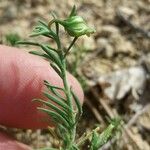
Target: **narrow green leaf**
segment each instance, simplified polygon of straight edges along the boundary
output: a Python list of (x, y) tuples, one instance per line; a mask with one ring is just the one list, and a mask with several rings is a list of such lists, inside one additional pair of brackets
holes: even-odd
[(60, 87), (52, 85), (48, 82), (49, 81), (44, 80), (44, 84), (49, 87), (50, 87), (60, 90), (64, 92), (64, 89)]
[(51, 66), (62, 79), (62, 74), (60, 70), (54, 63), (50, 63)]
[(53, 48), (48, 45), (46, 45), (49, 49), (57, 53), (59, 52), (57, 50)]
[(56, 33), (58, 36), (59, 32), (59, 25), (56, 21), (55, 25), (56, 27)]
[(38, 21), (39, 25), (37, 26), (36, 26), (33, 32), (30, 36), (34, 36), (32, 37), (36, 36), (41, 35), (48, 37), (49, 38), (55, 39), (53, 38), (55, 37), (53, 32), (48, 28), (48, 23), (47, 25), (44, 21), (40, 20)]
[(30, 45), (37, 46), (41, 46), (41, 44), (35, 42), (25, 41), (19, 41), (15, 44), (17, 44)]
[(48, 28), (48, 27), (47, 23), (41, 20), (37, 21), (42, 25)]
[(47, 34), (43, 34), (43, 36), (53, 39), (53, 37)]
[(97, 145), (97, 143), (99, 136), (97, 132), (95, 131), (93, 131), (93, 133), (91, 143), (91, 150), (95, 150), (95, 146), (96, 147), (95, 145)]
[(60, 60), (59, 56), (56, 52), (52, 51), (46, 46), (45, 45), (41, 45), (41, 48), (50, 56), (51, 60), (57, 64), (59, 68), (62, 68), (62, 64)]
[(69, 16), (69, 17), (76, 16), (77, 15), (76, 6), (74, 5)]
[(67, 122), (65, 118), (63, 118), (63, 116), (54, 111), (49, 110), (44, 108), (38, 107), (38, 110), (40, 110), (46, 113), (52, 117), (53, 118), (58, 120), (56, 121), (60, 121), (59, 122), (64, 124), (65, 127), (70, 128), (70, 126), (68, 122)]
[(37, 51), (31, 51), (28, 53), (35, 55), (36, 55), (49, 59), (49, 56), (47, 54), (41, 53)]
[(54, 86), (50, 85), (46, 80), (46, 84), (44, 81), (44, 83), (51, 92), (56, 96), (65, 102), (67, 102), (58, 91), (59, 90), (61, 90), (63, 93), (64, 91), (65, 90), (59, 87)]
[(33, 31), (31, 35), (30, 33), (30, 37), (33, 37), (41, 35), (44, 35), (47, 34), (45, 35), (49, 34), (49, 31), (40, 31), (42, 32), (37, 31)]
[[(47, 54), (47, 55), (45, 54), (41, 54), (37, 52), (34, 51), (33, 53), (33, 51), (31, 52), (30, 53), (44, 57), (53, 61), (58, 65), (61, 67), (61, 62), (60, 62), (58, 54), (57, 54), (55, 49), (54, 49), (49, 46), (42, 45), (38, 43), (34, 42), (26, 41), (18, 41), (17, 44), (22, 44), (27, 45), (38, 46), (42, 48)], [(48, 55), (48, 57), (46, 56)]]
[(33, 101), (42, 103), (43, 104), (49, 107), (57, 112), (58, 114), (63, 116), (66, 120), (67, 121), (69, 122), (67, 116), (68, 116), (66, 112), (65, 112), (57, 106), (50, 102), (42, 100), (43, 99), (34, 99)]
[(68, 132), (66, 128), (61, 124), (58, 124), (58, 128), (61, 132), (62, 136), (63, 134)]
[[(55, 23), (56, 31), (56, 35), (60, 34), (59, 33), (59, 25), (56, 21)], [(57, 17), (55, 13), (53, 11), (51, 14), (54, 19), (54, 21)]]
[(51, 35), (51, 30), (48, 29), (48, 27), (40, 23), (39, 25), (38, 23), (37, 27), (36, 25), (31, 35), (30, 36), (32, 37), (46, 34), (49, 35)]
[(74, 99), (76, 105), (78, 109), (79, 114), (81, 117), (82, 113), (82, 105), (81, 105), (79, 100), (75, 93), (71, 90), (72, 95)]
[(70, 107), (62, 101), (57, 99), (57, 98), (53, 96), (46, 92), (43, 92), (46, 97), (50, 100), (62, 107), (66, 112), (71, 111)]
[(67, 103), (67, 102), (56, 89), (52, 88), (51, 89), (52, 93), (55, 94), (55, 95), (66, 103)]
[(67, 127), (65, 127), (61, 124), (56, 125), (58, 126), (57, 131), (59, 136), (63, 139), (69, 139), (68, 133), (68, 129), (65, 128)]

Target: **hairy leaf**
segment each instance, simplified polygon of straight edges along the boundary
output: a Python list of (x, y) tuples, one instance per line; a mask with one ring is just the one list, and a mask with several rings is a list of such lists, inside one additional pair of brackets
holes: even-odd
[(79, 114), (81, 117), (82, 113), (82, 105), (81, 105), (79, 100), (75, 93), (71, 90), (72, 95), (74, 99), (76, 105), (78, 109)]
[(41, 99), (34, 99), (33, 101), (39, 102), (49, 107), (55, 111), (60, 115), (62, 115), (63, 119), (64, 118), (69, 122), (68, 118), (66, 117), (68, 116), (66, 112), (65, 112), (61, 109), (52, 103), (47, 101), (45, 101)]
[(76, 6), (74, 5), (69, 16), (69, 17), (76, 16), (77, 15)]
[(51, 66), (61, 78), (63, 78), (62, 74), (60, 70), (54, 63), (50, 63)]
[(35, 55), (37, 55), (43, 57), (47, 59), (49, 59), (49, 56), (46, 54), (36, 51), (31, 51), (28, 53)]
[[(63, 116), (54, 111), (49, 110), (41, 107), (38, 107), (38, 110), (40, 110), (46, 113), (51, 116), (55, 121), (56, 118), (58, 122), (63, 123), (65, 127), (70, 128), (70, 126), (66, 119), (64, 118), (63, 117)], [(57, 122), (56, 121), (56, 123), (57, 123)]]
[(68, 111), (71, 111), (70, 107), (65, 103), (57, 98), (53, 96), (46, 92), (43, 92), (44, 94), (47, 98), (55, 103), (63, 108), (63, 110), (65, 110), (68, 114)]
[(44, 83), (51, 92), (56, 96), (65, 102), (66, 102), (66, 101), (58, 91), (59, 90), (63, 92), (64, 94), (64, 89), (59, 87), (50, 85), (51, 84), (46, 81), (44, 81)]
[(50, 50), (50, 48), (44, 45), (41, 45), (41, 47), (49, 56), (52, 61), (56, 63), (54, 64), (57, 64), (60, 69), (62, 68), (62, 64), (60, 60), (59, 55), (55, 52)]

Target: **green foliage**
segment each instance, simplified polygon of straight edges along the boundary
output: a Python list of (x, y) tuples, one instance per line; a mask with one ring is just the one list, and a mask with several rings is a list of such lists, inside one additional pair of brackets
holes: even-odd
[(63, 20), (62, 20), (54, 18), (51, 22), (50, 20), (49, 26), (50, 26), (54, 23), (56, 23), (62, 25), (70, 36), (75, 37), (79, 37), (83, 35), (91, 36), (89, 35), (92, 34), (96, 31), (95, 30), (87, 26), (86, 22), (84, 20), (81, 16), (78, 16), (76, 11), (76, 7), (74, 6), (68, 18), (67, 16), (67, 19)]
[[(110, 124), (106, 130), (102, 134), (98, 135), (98, 133), (92, 132), (87, 136), (80, 137), (80, 145), (76, 139), (76, 128), (78, 121), (82, 114), (82, 107), (79, 99), (76, 94), (73, 90), (71, 86), (68, 84), (67, 75), (66, 76), (67, 70), (66, 57), (78, 38), (83, 35), (88, 35), (94, 32), (94, 30), (88, 27), (83, 19), (79, 16), (77, 16), (76, 8), (74, 6), (69, 16), (63, 21), (58, 19), (53, 15), (54, 19), (48, 23), (42, 22), (44, 21), (39, 21), (37, 26), (34, 29), (31, 35), (33, 37), (40, 36), (44, 36), (50, 38), (56, 42), (57, 47), (53, 47), (48, 44), (38, 43), (40, 42), (34, 42), (28, 41), (18, 42), (18, 44), (24, 44), (36, 46), (42, 49), (43, 52), (32, 51), (29, 53), (36, 55), (41, 56), (49, 60), (51, 66), (61, 78), (63, 83), (63, 87), (58, 87), (52, 84), (47, 81), (44, 81), (44, 85), (47, 87), (47, 91), (42, 92), (48, 101), (42, 99), (38, 99), (32, 100), (41, 104), (43, 104), (37, 109), (44, 112), (49, 115), (55, 124), (56, 130), (55, 134), (60, 140), (60, 145), (59, 150), (79, 150), (81, 145), (93, 135), (91, 147), (91, 150), (93, 149), (95, 150), (105, 142), (108, 140), (110, 134), (112, 134), (112, 130), (118, 125), (114, 124)], [(63, 48), (59, 34), (59, 25), (62, 25), (70, 36), (73, 36), (74, 38), (67, 49)], [(56, 150), (58, 149), (52, 148), (43, 148), (43, 150)], [(55, 23), (55, 30), (50, 27)]]
[(6, 35), (5, 38), (6, 38), (6, 42), (12, 46), (16, 46), (17, 42), (20, 41), (21, 38), (20, 37), (17, 33), (10, 33)]
[(99, 134), (95, 131), (94, 130), (93, 135), (92, 137), (90, 150), (96, 150), (105, 144), (111, 137), (115, 135), (118, 130), (116, 130), (120, 128), (119, 127), (121, 120), (119, 119), (113, 119), (108, 127), (100, 134)]

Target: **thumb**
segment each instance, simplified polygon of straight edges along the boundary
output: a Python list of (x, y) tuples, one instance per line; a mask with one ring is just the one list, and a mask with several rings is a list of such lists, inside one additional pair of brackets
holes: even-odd
[[(56, 73), (50, 66), (48, 62), (41, 58), (40, 57), (29, 54), (28, 53), (18, 49), (0, 45), (0, 124), (7, 126), (19, 128), (45, 128), (46, 126), (51, 124), (51, 122), (46, 114), (37, 111), (37, 104), (31, 101), (33, 99), (42, 97), (42, 91), (44, 88), (43, 84), (43, 80), (47, 80), (53, 85), (62, 86), (62, 82), (60, 78)], [(82, 104), (83, 100), (83, 92), (79, 84), (75, 78), (68, 73), (68, 80), (76, 94), (80, 99)]]

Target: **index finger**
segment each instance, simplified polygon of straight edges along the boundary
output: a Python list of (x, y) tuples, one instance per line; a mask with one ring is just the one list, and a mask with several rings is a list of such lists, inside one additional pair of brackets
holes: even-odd
[[(27, 53), (22, 50), (18, 50), (17, 48), (13, 48), (6, 46), (1, 45), (0, 48), (0, 124), (7, 126), (21, 128), (42, 128), (46, 127), (51, 124), (51, 121), (47, 115), (36, 110), (37, 104), (33, 103), (31, 99), (38, 98), (42, 98), (42, 91), (44, 88), (43, 84), (43, 80), (47, 80), (53, 85), (62, 86), (62, 81), (55, 71), (50, 67), (49, 63), (41, 58)], [(75, 78), (68, 73), (68, 80), (74, 91), (81, 101), (81, 104), (83, 101), (83, 92), (79, 84)], [(47, 121), (40, 121), (45, 120)]]

